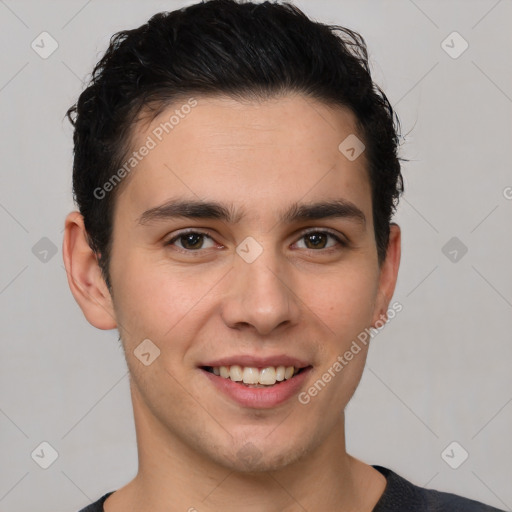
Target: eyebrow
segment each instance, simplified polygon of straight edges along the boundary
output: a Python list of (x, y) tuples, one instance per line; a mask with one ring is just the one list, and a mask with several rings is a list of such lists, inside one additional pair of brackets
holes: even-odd
[[(236, 211), (233, 205), (226, 205), (213, 201), (171, 199), (163, 204), (145, 211), (138, 219), (138, 223), (142, 225), (152, 222), (178, 218), (201, 219), (214, 219), (223, 221), (230, 224), (235, 224), (244, 218), (245, 213), (243, 209)], [(351, 202), (344, 199), (338, 199), (313, 203), (294, 203), (279, 215), (280, 222), (290, 224), (295, 222), (333, 218), (344, 218), (366, 226), (366, 217), (362, 210)]]

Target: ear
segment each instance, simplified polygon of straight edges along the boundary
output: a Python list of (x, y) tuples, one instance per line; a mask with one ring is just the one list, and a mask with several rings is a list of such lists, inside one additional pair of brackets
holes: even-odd
[(89, 323), (100, 329), (113, 329), (117, 327), (111, 295), (101, 273), (96, 255), (88, 243), (82, 215), (75, 210), (66, 216), (63, 244), (63, 256), (69, 287), (75, 299)]
[(400, 262), (401, 252), (401, 232), (400, 227), (393, 222), (390, 226), (390, 233), (386, 256), (384, 261), (381, 266), (379, 280), (377, 296), (372, 323), (373, 328), (377, 321), (387, 321), (387, 311), (395, 289)]

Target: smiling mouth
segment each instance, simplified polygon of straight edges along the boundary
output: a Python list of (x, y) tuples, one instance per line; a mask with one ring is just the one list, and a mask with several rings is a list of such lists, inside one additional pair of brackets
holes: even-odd
[(228, 379), (251, 388), (266, 388), (274, 386), (291, 379), (311, 366), (300, 368), (292, 366), (283, 366), (259, 368), (253, 367), (246, 367), (239, 365), (233, 365), (229, 366), (222, 366), (218, 367), (204, 366), (200, 368), (221, 378)]

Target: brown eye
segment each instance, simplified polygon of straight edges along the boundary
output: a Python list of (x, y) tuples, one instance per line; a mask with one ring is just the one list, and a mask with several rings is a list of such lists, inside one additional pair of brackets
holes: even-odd
[[(306, 246), (309, 248), (313, 248), (315, 249), (320, 248), (320, 249), (324, 248), (327, 242), (328, 236), (324, 233), (310, 233), (312, 234), (305, 235), (304, 238), (306, 242)], [(312, 246), (308, 246), (309, 243)]]
[[(318, 231), (311, 231), (303, 235), (300, 240), (305, 240), (305, 248), (311, 250), (315, 250), (330, 249), (338, 245), (344, 247), (348, 244), (341, 239), (341, 238), (330, 232), (316, 230)], [(327, 245), (329, 242), (329, 238), (337, 242), (328, 246)]]
[[(166, 245), (174, 245), (176, 241), (178, 243), (177, 247), (186, 251), (195, 251), (209, 247), (204, 247), (205, 239), (214, 240), (207, 234), (202, 232), (196, 231), (191, 231), (179, 234), (167, 242)], [(209, 246), (213, 248), (213, 245)]]

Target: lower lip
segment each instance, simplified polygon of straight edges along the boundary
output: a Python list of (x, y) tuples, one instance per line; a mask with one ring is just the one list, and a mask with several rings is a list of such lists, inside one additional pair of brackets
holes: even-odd
[(214, 386), (233, 400), (242, 406), (253, 408), (271, 408), (279, 405), (285, 402), (295, 395), (303, 385), (309, 374), (312, 367), (308, 367), (293, 377), (271, 387), (259, 388), (248, 387), (230, 379), (221, 377), (202, 369), (201, 370)]

